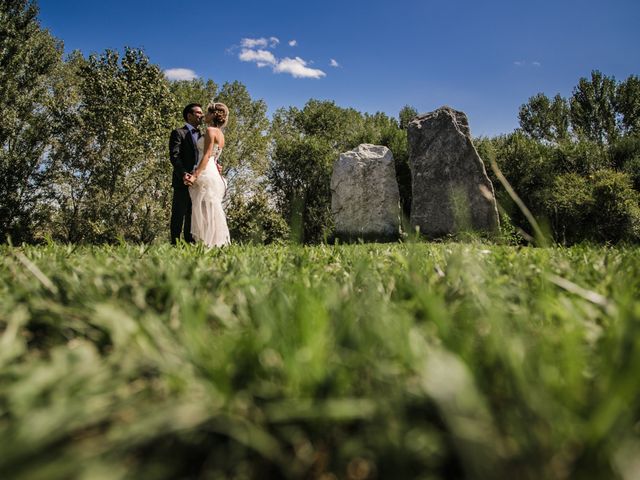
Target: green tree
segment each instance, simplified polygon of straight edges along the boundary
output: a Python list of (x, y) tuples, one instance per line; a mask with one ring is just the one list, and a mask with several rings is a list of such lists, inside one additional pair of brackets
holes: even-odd
[(24, 0), (4, 0), (0, 4), (0, 242), (4, 242), (9, 235), (16, 241), (27, 241), (32, 239), (43, 217), (39, 205), (43, 198), (43, 191), (49, 179), (47, 175), (47, 151), (52, 133), (52, 124), (50, 115), (51, 97), (51, 79), (61, 63), (62, 47), (47, 31), (41, 28), (36, 18), (38, 12), (35, 3)]
[(202, 105), (203, 109), (206, 109), (207, 105), (217, 97), (219, 90), (218, 86), (212, 79), (204, 80), (200, 78), (190, 80), (178, 80), (169, 82), (169, 88), (174, 99), (173, 128), (181, 127), (185, 122), (182, 115), (183, 108), (190, 103), (198, 103)]
[(166, 229), (169, 206), (169, 189), (170, 166), (166, 158), (166, 140), (175, 108), (167, 83), (160, 69), (151, 63), (142, 50), (126, 48), (123, 55), (111, 50), (85, 59), (76, 53), (67, 64), (77, 81), (69, 89), (68, 95), (77, 100), (58, 112), (59, 127), (55, 145), (51, 152), (57, 183), (55, 199), (58, 211), (56, 234), (66, 241), (112, 242), (119, 238), (149, 242)]
[(253, 191), (260, 177), (264, 175), (268, 162), (269, 136), (269, 121), (267, 117), (267, 107), (265, 101), (252, 99), (245, 85), (239, 82), (236, 81), (224, 84), (216, 100), (225, 103), (231, 112), (228, 124), (225, 128), (225, 138), (226, 144), (222, 159), (222, 165), (230, 183), (231, 189)]
[(553, 142), (557, 142), (565, 140), (569, 138), (570, 112), (568, 102), (558, 94), (552, 100), (542, 93), (538, 94), (530, 98), (527, 103), (522, 105), (519, 112), (519, 120), (520, 126), (524, 133), (535, 139)]
[[(552, 145), (534, 139), (518, 130), (514, 133), (478, 142), (479, 151), (485, 159), (494, 159), (502, 172), (513, 188), (538, 221), (545, 221), (546, 210), (543, 204), (546, 193), (556, 174), (555, 169), (556, 160), (555, 155), (556, 147)], [(526, 232), (532, 232), (529, 222), (502, 186), (492, 170), (488, 168), (487, 172), (495, 188), (496, 200), (510, 218), (512, 224)]]
[(624, 132), (630, 134), (640, 134), (640, 77), (631, 74), (625, 81), (620, 83), (617, 87), (616, 94), (616, 109), (622, 118), (620, 122)]
[(406, 104), (399, 112), (399, 125), (400, 129), (405, 130), (407, 129), (408, 125), (414, 118), (418, 116), (418, 113), (416, 109)]
[(288, 221), (295, 240), (306, 242), (319, 242), (330, 232), (331, 226), (330, 193), (330, 178), (336, 151), (327, 140), (314, 136), (301, 136), (297, 138), (287, 138), (286, 142), (281, 139), (276, 140), (271, 164), (267, 174), (270, 186), (275, 194), (278, 208), (283, 218)]
[(619, 133), (616, 121), (616, 83), (614, 77), (609, 77), (596, 70), (591, 73), (591, 79), (581, 78), (574, 90), (570, 101), (571, 123), (578, 137), (604, 144), (612, 144), (617, 138)]
[[(365, 114), (362, 129), (361, 141), (356, 143), (352, 148), (361, 143), (370, 143), (385, 146), (391, 150), (394, 158), (395, 171), (399, 189), (401, 207), (404, 217), (409, 220), (412, 197), (411, 172), (409, 164), (408, 143), (406, 130), (401, 127), (403, 115), (405, 121), (415, 118), (414, 110), (409, 107), (405, 107), (399, 114), (400, 121), (379, 112), (373, 115)], [(409, 228), (408, 224), (404, 227)]]
[(409, 163), (408, 142), (406, 128), (402, 129), (402, 110), (400, 113), (400, 122), (391, 124), (384, 128), (382, 132), (381, 144), (386, 146), (392, 151), (394, 158), (396, 177), (398, 184), (402, 211), (406, 225), (403, 227), (407, 232), (409, 229), (408, 220), (410, 216), (412, 197), (412, 184), (411, 171)]
[(591, 79), (581, 78), (573, 91), (572, 96), (568, 101), (558, 94), (552, 99), (540, 92), (520, 107), (519, 120), (521, 130), (534, 139), (555, 142), (575, 139), (596, 142), (602, 145), (612, 145), (620, 136), (640, 133), (640, 78), (632, 74), (623, 82), (617, 84), (613, 77), (609, 77), (596, 70), (591, 73)]
[(338, 152), (346, 151), (369, 139), (365, 132), (366, 128), (363, 116), (353, 108), (343, 108), (338, 106), (332, 101), (323, 101), (312, 99), (307, 102), (302, 110), (296, 112), (292, 117), (295, 127), (305, 136), (311, 136), (325, 140)]
[(587, 176), (599, 170), (611, 167), (611, 159), (609, 154), (608, 147), (602, 145), (596, 142), (587, 140), (580, 140), (573, 142), (567, 142), (554, 146), (549, 152), (552, 158), (552, 162), (549, 167), (554, 174), (575, 173), (583, 176)]

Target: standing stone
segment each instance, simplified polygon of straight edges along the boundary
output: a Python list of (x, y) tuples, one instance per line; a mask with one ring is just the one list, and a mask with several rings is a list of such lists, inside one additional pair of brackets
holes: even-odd
[(400, 233), (400, 215), (399, 192), (395, 172), (394, 160), (391, 152), (387, 147), (368, 144), (361, 144), (354, 150), (341, 154), (338, 160), (334, 163), (331, 184), (332, 197), (331, 204), (335, 227), (335, 237), (345, 239), (394, 240), (398, 238)]
[(483, 163), (472, 142), (467, 118), (464, 113), (447, 107), (442, 107), (438, 110), (417, 117), (408, 124), (409, 161), (412, 174), (412, 201), (410, 221), (412, 228), (419, 227), (420, 232), (431, 239), (469, 230), (491, 232), (497, 231), (499, 226), (498, 213), (492, 184), (488, 177)]

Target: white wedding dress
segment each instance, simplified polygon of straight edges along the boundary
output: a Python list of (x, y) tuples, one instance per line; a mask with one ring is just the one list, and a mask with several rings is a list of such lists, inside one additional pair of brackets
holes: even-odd
[[(211, 156), (205, 169), (199, 176), (197, 180), (189, 189), (192, 204), (191, 233), (194, 239), (202, 242), (209, 247), (226, 245), (230, 243), (230, 237), (225, 215), (222, 205), (222, 201), (226, 191), (226, 183), (217, 168), (217, 163), (222, 151), (218, 145), (214, 145)], [(199, 159), (203, 159), (204, 151), (204, 136), (197, 141)]]

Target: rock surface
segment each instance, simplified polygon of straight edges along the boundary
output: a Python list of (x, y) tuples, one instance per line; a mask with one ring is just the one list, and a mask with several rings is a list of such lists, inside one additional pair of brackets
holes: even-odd
[(331, 204), (335, 227), (335, 236), (342, 239), (395, 240), (400, 236), (400, 215), (399, 192), (395, 172), (394, 160), (391, 152), (387, 147), (361, 143), (356, 149), (341, 154), (338, 160), (334, 163), (331, 184), (332, 197)]
[(412, 201), (410, 222), (413, 229), (419, 227), (420, 233), (430, 238), (436, 238), (464, 231), (473, 231), (496, 232), (499, 226), (498, 214), (493, 187), (486, 173), (485, 167), (472, 142), (467, 117), (463, 112), (446, 107), (414, 118), (408, 125), (409, 162), (412, 174)]

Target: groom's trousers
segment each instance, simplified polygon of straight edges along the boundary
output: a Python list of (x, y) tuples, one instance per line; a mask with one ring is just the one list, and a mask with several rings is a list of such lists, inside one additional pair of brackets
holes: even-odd
[(171, 243), (176, 244), (177, 243), (181, 233), (184, 232), (184, 240), (189, 243), (193, 243), (191, 232), (191, 220), (192, 206), (188, 188), (174, 188), (173, 193), (171, 217), (170, 229), (171, 233)]

